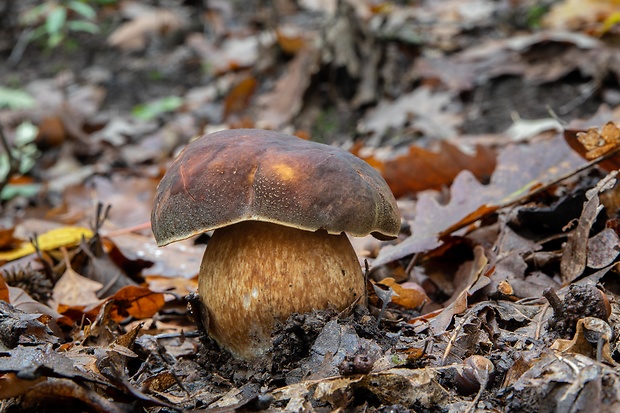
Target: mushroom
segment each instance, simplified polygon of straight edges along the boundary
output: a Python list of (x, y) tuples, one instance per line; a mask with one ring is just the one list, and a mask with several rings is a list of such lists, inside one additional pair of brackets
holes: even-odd
[(356, 302), (365, 303), (365, 283), (360, 264), (345, 232), (353, 236), (371, 235), (383, 240), (396, 238), (400, 227), (400, 216), (394, 197), (380, 174), (364, 161), (342, 149), (271, 131), (247, 129), (214, 132), (190, 143), (176, 159), (159, 184), (152, 213), (152, 229), (159, 247), (208, 231), (215, 230), (207, 246), (199, 272), (198, 291), (208, 317), (205, 327), (218, 344), (239, 358), (252, 359), (264, 355), (271, 346), (271, 334), (276, 321), (285, 321), (290, 314), (329, 308), (342, 310)]

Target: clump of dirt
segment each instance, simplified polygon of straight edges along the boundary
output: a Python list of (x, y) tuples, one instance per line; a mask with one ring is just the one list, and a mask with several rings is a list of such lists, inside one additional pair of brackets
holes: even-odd
[[(348, 315), (336, 312), (332, 309), (323, 310), (302, 314), (297, 313), (290, 315), (285, 322), (277, 324), (272, 335), (273, 346), (264, 358), (248, 361), (237, 359), (204, 334), (201, 340), (200, 357), (199, 364), (208, 372), (214, 373), (232, 382), (236, 386), (242, 386), (251, 383), (272, 388), (300, 381), (310, 371), (307, 367), (315, 361), (317, 354), (321, 354), (323, 367), (329, 366), (336, 369), (343, 374), (356, 374), (363, 370), (370, 370), (379, 353), (385, 352), (395, 344), (395, 340), (389, 336), (388, 327), (380, 328), (376, 320), (365, 306), (355, 306)], [(360, 342), (349, 346), (340, 339), (342, 334)], [(332, 355), (324, 351), (333, 341), (340, 341)], [(369, 349), (367, 343), (376, 343), (376, 348)], [(343, 328), (334, 332), (334, 324)], [(321, 336), (323, 340), (317, 341)]]

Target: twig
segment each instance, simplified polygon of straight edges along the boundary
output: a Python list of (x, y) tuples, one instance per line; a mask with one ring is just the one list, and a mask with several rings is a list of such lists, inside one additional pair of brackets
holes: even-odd
[(9, 57), (6, 61), (9, 67), (15, 67), (19, 62), (24, 53), (27, 46), (30, 43), (32, 36), (33, 29), (27, 29), (22, 32), (13, 48)]
[(464, 316), (455, 327), (444, 352), (440, 365), (445, 366), (447, 358), (450, 353), (455, 341), (458, 334), (466, 323), (470, 321), (473, 317), (473, 313), (468, 314)]

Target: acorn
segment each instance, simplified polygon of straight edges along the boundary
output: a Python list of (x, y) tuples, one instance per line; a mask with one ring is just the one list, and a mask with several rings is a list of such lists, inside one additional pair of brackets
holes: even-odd
[(492, 362), (488, 359), (482, 356), (474, 355), (465, 359), (459, 369), (455, 378), (455, 384), (460, 393), (464, 395), (470, 395), (478, 392), (483, 385), (486, 387), (489, 383), (493, 381), (495, 374), (495, 368)]

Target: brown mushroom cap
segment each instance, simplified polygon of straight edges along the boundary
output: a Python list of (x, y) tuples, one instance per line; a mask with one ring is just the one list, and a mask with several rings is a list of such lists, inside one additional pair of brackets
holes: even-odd
[(380, 239), (392, 239), (397, 236), (400, 226), (400, 215), (391, 191), (379, 173), (364, 161), (342, 149), (267, 130), (238, 129), (223, 131), (204, 136), (190, 143), (178, 157), (159, 184), (152, 214), (152, 228), (158, 245), (162, 246), (207, 231), (250, 220), (274, 223), (309, 231), (324, 229), (331, 234), (349, 233), (354, 236), (372, 235)]

